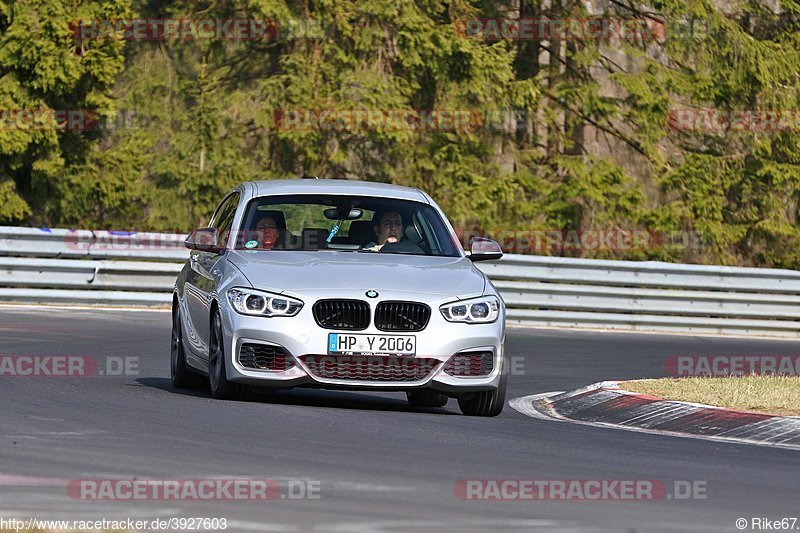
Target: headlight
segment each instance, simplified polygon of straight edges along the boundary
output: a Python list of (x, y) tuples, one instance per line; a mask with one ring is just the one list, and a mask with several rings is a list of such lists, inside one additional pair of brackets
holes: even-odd
[(232, 306), (238, 313), (248, 315), (269, 317), (290, 316), (294, 316), (300, 311), (303, 306), (303, 302), (297, 299), (281, 295), (274, 294), (253, 289), (237, 288), (232, 288), (227, 291), (227, 297)]
[(499, 315), (499, 304), (498, 299), (494, 296), (489, 296), (445, 304), (440, 307), (440, 311), (446, 320), (452, 322), (477, 323), (490, 323), (496, 321)]

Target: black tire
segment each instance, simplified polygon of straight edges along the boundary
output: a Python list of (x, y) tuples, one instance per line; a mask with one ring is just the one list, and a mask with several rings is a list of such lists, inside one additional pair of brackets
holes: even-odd
[(458, 403), (463, 415), (492, 417), (500, 414), (504, 408), (506, 392), (506, 376), (502, 375), (500, 386), (496, 389), (488, 391), (483, 391), (458, 399)]
[(186, 361), (184, 345), (182, 335), (182, 328), (179, 309), (176, 305), (173, 310), (172, 317), (171, 348), (170, 360), (171, 382), (174, 387), (183, 389), (198, 388), (203, 385), (203, 378), (190, 370)]
[(232, 382), (227, 379), (224, 349), (224, 344), (221, 317), (218, 310), (215, 310), (211, 322), (211, 333), (209, 345), (209, 366), (208, 370), (209, 384), (212, 396), (217, 399), (234, 399), (240, 397), (243, 391), (243, 386)]
[(409, 404), (414, 407), (442, 407), (446, 405), (449, 399), (448, 396), (441, 392), (429, 389), (422, 389), (420, 390), (409, 391), (406, 393)]

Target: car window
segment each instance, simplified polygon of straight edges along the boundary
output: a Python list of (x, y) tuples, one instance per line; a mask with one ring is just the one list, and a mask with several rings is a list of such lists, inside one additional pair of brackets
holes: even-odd
[[(334, 221), (327, 219), (324, 215), (324, 211), (331, 207), (326, 205), (306, 204), (301, 205), (293, 204), (278, 204), (270, 207), (281, 211), (285, 214), (286, 220), (286, 229), (295, 234), (300, 234), (305, 228), (318, 228), (329, 229)], [(339, 233), (346, 233), (351, 221), (344, 220), (340, 226)]]
[[(246, 235), (237, 246), (257, 251), (268, 250), (344, 250), (364, 252), (398, 253), (414, 255), (432, 255), (458, 257), (460, 253), (442, 218), (432, 206), (424, 202), (349, 195), (283, 195), (259, 197), (250, 201), (240, 228), (242, 235)], [(399, 242), (378, 250), (373, 250), (379, 239), (375, 232), (375, 219), (392, 212), (400, 221)], [(276, 229), (266, 239), (257, 226), (268, 217)]]
[[(234, 196), (238, 197), (238, 193), (233, 192), (224, 197), (214, 212), (209, 222), (207, 227), (210, 228), (218, 227), (219, 220), (224, 208), (228, 206)], [(238, 198), (237, 201), (238, 204)]]
[(234, 192), (227, 197), (221, 204), (211, 221), (210, 226), (218, 230), (219, 238), (219, 244), (224, 247), (227, 243), (233, 226), (233, 222), (238, 204), (240, 196), (238, 192)]
[(437, 255), (441, 255), (442, 248), (440, 244), (440, 239), (451, 240), (446, 236), (448, 235), (445, 228), (441, 228), (445, 233), (438, 235), (427, 219), (424, 217), (417, 215), (414, 220), (415, 229), (422, 238), (430, 247), (432, 254)]

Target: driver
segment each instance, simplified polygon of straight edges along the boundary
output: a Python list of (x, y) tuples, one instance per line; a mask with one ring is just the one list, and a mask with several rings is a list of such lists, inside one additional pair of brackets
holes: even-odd
[(256, 228), (256, 232), (259, 249), (270, 250), (275, 246), (278, 236), (277, 221), (271, 216), (264, 216), (259, 221)]
[(377, 243), (373, 242), (368, 243), (363, 249), (373, 251), (380, 251), (384, 244), (389, 243), (395, 243), (399, 242), (403, 234), (404, 228), (401, 215), (393, 211), (388, 211), (381, 214), (377, 213), (373, 216), (374, 232), (377, 238)]

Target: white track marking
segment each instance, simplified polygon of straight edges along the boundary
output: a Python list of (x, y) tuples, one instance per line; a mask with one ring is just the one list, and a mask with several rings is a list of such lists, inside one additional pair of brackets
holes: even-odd
[(529, 417), (549, 421), (563, 421), (547, 416), (540, 412), (532, 406), (532, 402), (540, 399), (554, 396), (563, 393), (563, 391), (557, 391), (530, 395), (512, 399), (508, 403), (511, 408)]
[[(548, 415), (534, 408), (531, 402), (535, 400), (561, 394), (563, 392), (550, 392), (521, 397), (513, 399), (508, 402), (509, 406), (521, 413), (532, 418), (554, 422), (565, 422), (601, 428), (621, 430), (647, 434), (727, 443), (732, 444), (752, 445), (795, 450), (800, 450), (800, 445), (754, 441), (740, 438), (708, 435), (701, 435), (659, 430), (602, 422), (593, 422), (569, 419), (565, 417)], [(696, 404), (702, 407), (711, 407), (700, 404)]]

